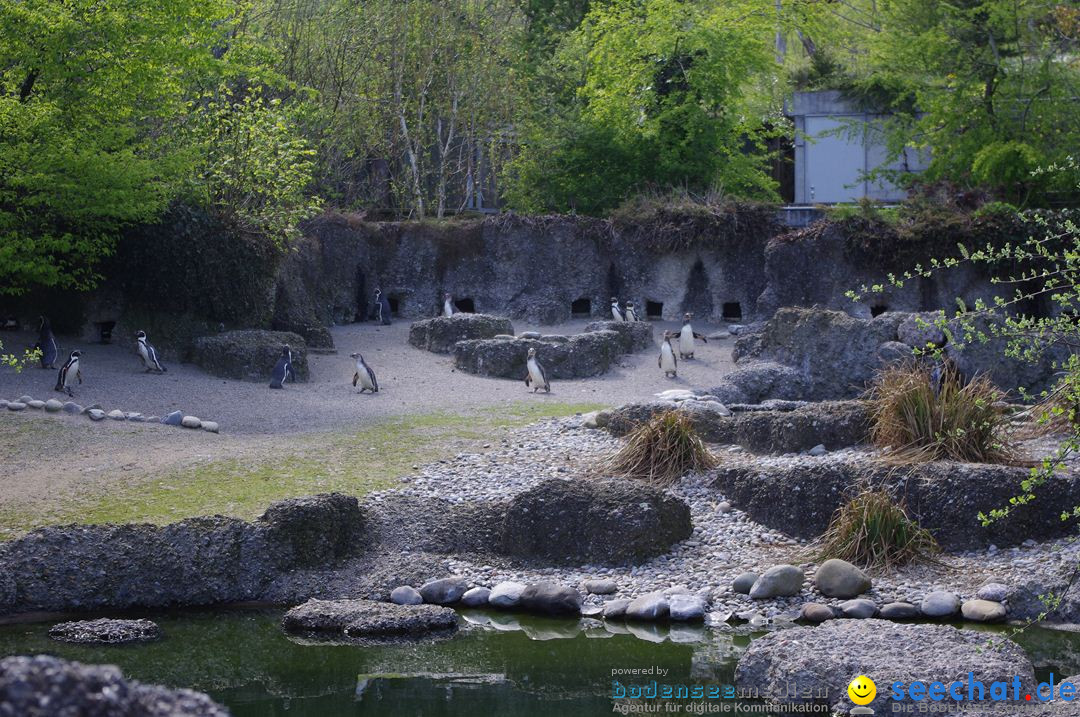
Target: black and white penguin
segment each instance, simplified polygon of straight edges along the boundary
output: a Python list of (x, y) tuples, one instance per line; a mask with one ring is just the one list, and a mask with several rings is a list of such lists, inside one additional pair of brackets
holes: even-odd
[(635, 322), (639, 321), (634, 305), (632, 301), (627, 301), (625, 308), (625, 315), (626, 321), (631, 322)]
[(64, 365), (59, 369), (57, 383), (54, 390), (61, 392), (66, 392), (68, 396), (74, 396), (71, 387), (76, 381), (82, 385), (82, 379), (80, 367), (80, 362), (81, 352), (78, 350), (73, 350)]
[(363, 393), (366, 389), (376, 394), (379, 390), (377, 379), (373, 370), (368, 366), (359, 352), (349, 354), (355, 361), (356, 371), (353, 378), (352, 385), (355, 387), (360, 386), (360, 393)]
[(444, 293), (444, 300), (442, 312), (442, 316), (447, 317), (453, 316), (456, 311), (453, 302), (451, 293)]
[(626, 319), (616, 297), (611, 297), (611, 312), (614, 321), (625, 321)]
[(296, 379), (292, 366), (292, 354), (289, 345), (283, 345), (282, 354), (274, 368), (269, 386), (272, 389), (282, 389), (284, 381), (290, 378), (294, 383)]
[(145, 331), (140, 330), (136, 333), (137, 343), (137, 352), (147, 372), (157, 372), (162, 373), (168, 370), (161, 364), (156, 349), (148, 342)]
[(527, 374), (525, 378), (525, 385), (533, 388), (534, 393), (541, 388), (550, 394), (550, 384), (546, 376), (546, 372), (536, 357), (536, 352), (535, 348), (528, 349), (527, 368)]
[(693, 331), (690, 321), (693, 315), (687, 312), (684, 316), (684, 322), (681, 330), (679, 334), (679, 353), (681, 358), (688, 359), (694, 359), (695, 338), (707, 343), (706, 337)]
[(665, 377), (677, 377), (677, 364), (678, 360), (670, 340), (678, 334), (671, 332), (665, 332), (662, 341), (660, 354), (658, 360), (658, 367), (664, 371)]
[(40, 363), (41, 369), (56, 369), (55, 364), (59, 354), (59, 346), (53, 333), (48, 318), (40, 315), (39, 319), (38, 336), (38, 340), (34, 348), (41, 351)]
[(379, 288), (375, 290), (375, 319), (382, 325), (391, 325), (391, 308), (388, 300)]

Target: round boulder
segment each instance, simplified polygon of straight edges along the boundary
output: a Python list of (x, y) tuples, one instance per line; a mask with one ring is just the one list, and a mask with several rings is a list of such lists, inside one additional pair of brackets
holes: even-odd
[(924, 616), (934, 618), (941, 618), (950, 617), (956, 614), (960, 608), (960, 602), (958, 597), (954, 593), (943, 591), (935, 591), (924, 596), (920, 606), (921, 611)]
[(739, 575), (733, 580), (732, 589), (735, 593), (748, 595), (760, 576), (758, 573), (747, 572)]
[(1006, 609), (1004, 605), (998, 602), (979, 599), (965, 601), (961, 607), (961, 613), (966, 620), (977, 622), (1000, 622), (1004, 620), (1006, 616)]
[(880, 618), (893, 620), (912, 619), (919, 617), (921, 613), (918, 607), (910, 603), (904, 602), (893, 602), (882, 606), (880, 610)]
[(462, 605), (469, 607), (480, 607), (487, 606), (491, 590), (485, 587), (475, 587), (463, 593), (461, 600)]
[(821, 623), (836, 617), (835, 613), (830, 606), (820, 603), (805, 603), (800, 610), (800, 619), (808, 622), (817, 623)]
[(815, 583), (819, 592), (828, 597), (845, 599), (855, 597), (868, 591), (871, 587), (871, 579), (867, 574), (856, 566), (846, 561), (838, 559), (830, 559), (821, 564), (818, 568), (815, 575)]
[(402, 605), (417, 605), (423, 603), (423, 598), (419, 592), (414, 588), (410, 586), (399, 586), (392, 590), (390, 596), (390, 601), (395, 604)]
[(550, 479), (516, 496), (508, 507), (502, 528), (500, 553), (567, 564), (600, 563), (609, 564), (638, 562), (664, 553), (674, 544), (689, 537), (692, 531), (689, 506), (679, 498), (637, 481), (618, 479), (594, 480), (581, 479), (571, 480)]
[(425, 603), (440, 605), (450, 605), (458, 602), (469, 588), (467, 583), (462, 577), (449, 577), (441, 579), (430, 581), (421, 586), (419, 591)]
[(805, 576), (802, 569), (793, 565), (779, 565), (767, 569), (758, 579), (750, 590), (749, 595), (752, 599), (766, 599), (778, 597), (790, 597), (799, 594), (805, 581)]
[(162, 635), (159, 625), (149, 620), (141, 619), (132, 620), (118, 619), (96, 619), (98, 620), (76, 621), (60, 623), (49, 629), (49, 637), (58, 641), (83, 644), (116, 644), (156, 640)]
[(506, 581), (498, 584), (491, 590), (488, 601), (490, 605), (500, 608), (508, 609), (517, 607), (520, 602), (522, 592), (524, 591), (526, 586), (521, 583), (510, 581)]
[(582, 598), (579, 592), (572, 588), (548, 582), (528, 585), (521, 593), (519, 607), (530, 612), (547, 615), (579, 615), (581, 610)]

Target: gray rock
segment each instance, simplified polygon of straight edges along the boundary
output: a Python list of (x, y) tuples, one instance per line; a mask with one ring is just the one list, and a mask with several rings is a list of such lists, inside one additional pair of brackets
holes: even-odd
[(125, 412), (125, 419), (131, 422), (142, 423), (146, 422), (146, 417), (142, 414), (138, 412)]
[(461, 603), (468, 607), (480, 607), (487, 606), (491, 590), (485, 587), (475, 587), (466, 591), (461, 598)]
[(827, 454), (827, 448), (822, 444), (817, 444), (812, 448), (808, 451), (808, 455), (816, 457), (822, 456)]
[(307, 357), (307, 345), (304, 338), (298, 334), (285, 331), (249, 330), (236, 330), (198, 338), (194, 342), (191, 354), (193, 362), (212, 376), (257, 382), (269, 381), (273, 369), (281, 355), (283, 346), (288, 344), (292, 352), (292, 366), (298, 382), (306, 382), (309, 377)]
[(996, 602), (1004, 602), (1008, 597), (1010, 590), (1008, 586), (1001, 583), (991, 582), (981, 586), (976, 593), (976, 597), (981, 600), (986, 600)]
[(8, 715), (23, 717), (54, 717), (58, 715), (165, 717), (228, 717), (229, 712), (204, 694), (185, 689), (175, 690), (125, 679), (121, 671), (113, 666), (84, 665), (44, 655), (32, 657), (10, 657), (0, 660), (0, 704)]
[(414, 347), (437, 353), (450, 353), (458, 341), (468, 340), (493, 339), (497, 336), (513, 334), (514, 330), (511, 322), (507, 319), (481, 314), (460, 313), (449, 317), (442, 316), (414, 322), (410, 327), (408, 342)]
[[(947, 626), (896, 623), (874, 619), (860, 620), (832, 620), (817, 626), (779, 630), (752, 641), (740, 658), (735, 673), (736, 689), (752, 689), (779, 694), (786, 684), (798, 685), (798, 695), (792, 695), (790, 702), (805, 702), (812, 693), (825, 694), (834, 713), (847, 713), (851, 706), (847, 699), (847, 684), (860, 673), (870, 676), (878, 686), (876, 699), (868, 706), (880, 714), (890, 713), (892, 702), (888, 686), (897, 681), (908, 684), (914, 681), (949, 683), (973, 671), (975, 679), (988, 685), (995, 681), (1011, 681), (1018, 676), (1023, 690), (1032, 690), (1036, 682), (1032, 665), (1024, 651), (1009, 639)], [(994, 640), (994, 647), (988, 647), (988, 640)]]
[(519, 605), (522, 593), (526, 586), (522, 583), (510, 581), (506, 581), (498, 584), (493, 588), (489, 596), (489, 604), (495, 607), (507, 609), (514, 608)]
[(56, 399), (50, 399), (45, 402), (44, 407), (45, 410), (50, 413), (54, 413), (59, 412), (63, 410), (64, 404), (60, 401)]
[(515, 496), (508, 507), (502, 527), (500, 553), (560, 563), (616, 563), (637, 562), (666, 552), (674, 544), (689, 537), (692, 531), (689, 506), (679, 498), (640, 482), (622, 479), (593, 480), (589, 479), (562, 480), (551, 479)]
[(705, 601), (696, 595), (676, 594), (668, 597), (669, 609), (669, 616), (672, 621), (685, 622), (703, 620), (705, 609)]
[(584, 332), (613, 331), (621, 336), (622, 350), (625, 353), (632, 353), (646, 349), (652, 349), (655, 345), (652, 325), (647, 322), (631, 322), (599, 321), (586, 324)]
[(187, 428), (194, 429), (198, 429), (201, 427), (202, 423), (200, 419), (194, 416), (185, 415), (181, 420), (181, 426)]
[(625, 616), (627, 620), (655, 621), (667, 618), (670, 610), (669, 598), (659, 591), (640, 596), (632, 600), (626, 607)]
[(411, 586), (399, 586), (393, 589), (390, 594), (390, 601), (395, 604), (402, 605), (418, 605), (423, 603), (423, 598), (420, 592)]
[(897, 328), (898, 340), (911, 348), (924, 349), (928, 347), (939, 347), (945, 344), (946, 339), (943, 329), (937, 325), (944, 315), (940, 312), (928, 312), (907, 315), (899, 324)]
[(583, 581), (583, 587), (587, 593), (592, 594), (605, 595), (614, 594), (618, 589), (617, 585), (614, 580), (606, 579), (594, 579)]
[(752, 588), (760, 576), (758, 573), (747, 572), (739, 575), (733, 580), (732, 589), (735, 593), (749, 595)]
[(17, 399), (17, 401), (22, 403), (27, 404), (34, 400), (33, 397), (27, 394), (24, 394)]
[(105, 419), (106, 415), (104, 411), (100, 409), (88, 409), (87, 414), (92, 421), (101, 421)]
[(843, 602), (838, 606), (843, 617), (853, 619), (865, 619), (874, 617), (878, 611), (876, 604), (872, 600), (866, 599), (851, 599)]
[(213, 433), (219, 433), (219, 423), (212, 421), (202, 421), (201, 426), (202, 430)]
[(769, 568), (760, 576), (751, 589), (749, 594), (752, 599), (767, 599), (777, 597), (789, 597), (799, 594), (805, 581), (805, 576), (801, 568), (793, 565), (780, 565)]
[(883, 619), (895, 620), (908, 619), (914, 619), (920, 617), (921, 613), (918, 607), (910, 603), (904, 602), (893, 602), (882, 606), (880, 610), (880, 617)]
[(161, 418), (161, 423), (172, 426), (180, 426), (184, 417), (182, 411), (174, 411)]
[(430, 581), (421, 586), (419, 591), (425, 602), (438, 605), (450, 605), (459, 601), (469, 587), (464, 578), (454, 576)]
[(1006, 609), (1004, 605), (999, 602), (979, 599), (965, 601), (961, 607), (961, 613), (966, 620), (978, 622), (1000, 622), (1004, 620), (1006, 616)]
[(921, 612), (924, 616), (932, 618), (939, 618), (950, 617), (956, 614), (960, 608), (960, 602), (958, 597), (954, 593), (942, 591), (934, 591), (925, 595), (920, 605)]
[(830, 559), (821, 564), (818, 568), (815, 575), (815, 584), (819, 592), (828, 597), (847, 599), (855, 597), (868, 591), (872, 584), (870, 577), (862, 570), (850, 563), (839, 559)]
[(312, 599), (289, 610), (282, 619), (284, 630), (291, 632), (318, 632), (343, 633), (351, 637), (374, 637), (398, 635), (415, 635), (424, 633), (454, 631), (457, 626), (456, 614), (452, 609), (433, 605), (399, 605), (390, 603), (356, 599), (344, 600), (324, 600)]
[(554, 343), (522, 338), (511, 341), (493, 339), (460, 341), (453, 346), (455, 368), (473, 374), (519, 380), (525, 375), (528, 350), (534, 348), (550, 379), (566, 379), (598, 376), (608, 371), (623, 354), (624, 341), (622, 335), (613, 331), (595, 331), (572, 336), (564, 343)]
[(520, 596), (519, 607), (530, 612), (546, 615), (579, 615), (581, 610), (582, 598), (579, 592), (573, 588), (549, 582), (528, 584)]
[(160, 628), (155, 622), (143, 619), (128, 620), (120, 619), (98, 619), (94, 620), (67, 622), (56, 624), (49, 631), (49, 637), (57, 641), (86, 644), (115, 644), (156, 640), (162, 636)]
[(127, 419), (126, 413), (118, 409), (114, 409), (106, 414), (108, 418), (118, 421), (122, 421)]
[(84, 412), (88, 412), (91, 410), (104, 410), (100, 403), (95, 403), (88, 406), (84, 409)]
[(584, 605), (581, 609), (581, 616), (585, 618), (593, 618), (598, 619), (603, 617), (604, 607), (597, 605)]
[(882, 365), (898, 363), (912, 359), (914, 354), (912, 348), (906, 344), (898, 341), (888, 341), (881, 344), (878, 348), (877, 357)]
[(603, 617), (606, 619), (612, 619), (625, 617), (627, 609), (631, 602), (631, 599), (615, 599), (604, 603), (603, 610)]
[(63, 412), (70, 414), (78, 415), (83, 413), (84, 409), (81, 405), (73, 402), (65, 402), (63, 405)]
[(836, 616), (833, 610), (830, 606), (820, 603), (805, 603), (800, 610), (800, 619), (814, 623), (820, 623), (835, 618)]
[(27, 407), (27, 405), (25, 402), (17, 401), (7, 402), (7, 409), (14, 412), (24, 411)]
[(732, 505), (728, 501), (723, 501), (717, 505), (717, 509), (720, 513), (725, 514), (730, 513), (732, 509)]
[(539, 340), (542, 336), (540, 332), (532, 331), (527, 331), (520, 334), (519, 338), (523, 339), (534, 340)]
[(31, 400), (26, 402), (27, 407), (31, 409), (40, 410), (45, 407), (45, 401), (39, 400)]

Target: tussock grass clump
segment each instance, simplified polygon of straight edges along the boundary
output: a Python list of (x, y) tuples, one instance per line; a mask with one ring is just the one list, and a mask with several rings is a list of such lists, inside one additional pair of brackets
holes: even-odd
[(817, 557), (821, 560), (838, 558), (868, 569), (887, 570), (918, 560), (931, 560), (941, 550), (931, 533), (909, 518), (903, 505), (896, 502), (886, 490), (868, 488), (837, 510), (820, 542), (821, 546)]
[(866, 396), (871, 405), (871, 438), (876, 446), (890, 450), (889, 460), (898, 464), (943, 460), (984, 463), (1015, 464), (1020, 460), (1015, 445), (1008, 433), (1009, 419), (1001, 405), (1004, 395), (986, 376), (980, 375), (966, 382), (949, 361), (932, 368), (912, 361), (882, 369)]
[(669, 486), (688, 472), (705, 470), (717, 466), (717, 459), (708, 450), (694, 428), (689, 418), (674, 411), (667, 411), (654, 417), (629, 434), (626, 445), (604, 463), (604, 469), (611, 474), (645, 481), (661, 487)]

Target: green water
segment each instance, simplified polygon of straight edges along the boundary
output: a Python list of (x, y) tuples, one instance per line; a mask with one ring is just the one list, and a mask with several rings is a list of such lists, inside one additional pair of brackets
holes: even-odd
[[(320, 643), (285, 635), (280, 628), (281, 610), (253, 611), (193, 612), (143, 615), (159, 622), (166, 636), (162, 641), (134, 646), (91, 647), (62, 644), (47, 638), (48, 623), (0, 626), (0, 655), (46, 653), (87, 663), (117, 664), (127, 676), (141, 681), (204, 691), (230, 708), (235, 717), (328, 717), (363, 715), (483, 716), (488, 715), (612, 715), (612, 669), (651, 668), (667, 669), (666, 682), (693, 685), (731, 685), (737, 657), (753, 636), (685, 627), (622, 627), (582, 629), (582, 622), (468, 612), (461, 631), (450, 639), (403, 645), (370, 646)], [(1080, 635), (1030, 629), (1017, 638), (1034, 658), (1041, 678), (1051, 671), (1059, 678), (1080, 672)], [(621, 681), (650, 679), (617, 677)]]

